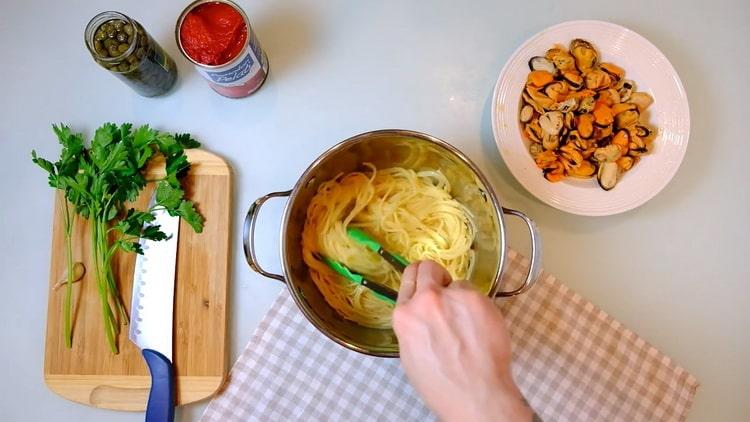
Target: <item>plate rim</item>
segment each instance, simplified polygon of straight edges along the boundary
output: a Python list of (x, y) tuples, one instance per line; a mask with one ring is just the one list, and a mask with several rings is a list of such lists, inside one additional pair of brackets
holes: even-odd
[[(691, 122), (688, 96), (681, 79), (674, 66), (664, 53), (655, 45), (642, 35), (626, 27), (612, 22), (600, 20), (571, 20), (558, 23), (545, 28), (537, 32), (528, 38), (518, 46), (505, 62), (494, 85), (492, 98), (491, 115), (493, 135), (497, 149), (506, 166), (519, 184), (533, 196), (542, 202), (554, 208), (571, 214), (585, 216), (606, 216), (624, 213), (639, 207), (652, 199), (662, 191), (672, 180), (681, 166), (685, 156), (690, 137)], [(662, 57), (669, 66), (674, 81), (684, 100), (683, 104), (686, 112), (685, 116), (685, 139), (675, 157), (676, 165), (667, 171), (660, 185), (650, 193), (627, 203), (619, 208), (613, 209), (598, 210), (580, 209), (556, 202), (535, 190), (517, 171), (513, 166), (509, 165), (502, 146), (504, 142), (500, 138), (498, 107), (499, 103), (499, 90), (503, 80), (507, 78), (510, 66), (527, 46), (545, 33), (558, 28), (593, 25), (608, 27), (614, 30), (627, 32), (644, 42)], [(519, 135), (516, 139), (523, 140)], [(506, 146), (509, 141), (505, 141)]]

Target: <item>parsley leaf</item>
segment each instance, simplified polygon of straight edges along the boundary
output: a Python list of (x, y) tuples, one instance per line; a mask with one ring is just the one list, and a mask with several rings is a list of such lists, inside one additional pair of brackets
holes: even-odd
[(162, 181), (157, 184), (156, 192), (155, 192), (157, 204), (162, 205), (168, 209), (178, 208), (184, 195), (184, 191), (180, 187), (176, 187), (165, 181)]
[(196, 233), (200, 233), (203, 231), (204, 219), (196, 210), (192, 201), (183, 200), (174, 214), (169, 213), (173, 215), (178, 215), (186, 222), (191, 226)]

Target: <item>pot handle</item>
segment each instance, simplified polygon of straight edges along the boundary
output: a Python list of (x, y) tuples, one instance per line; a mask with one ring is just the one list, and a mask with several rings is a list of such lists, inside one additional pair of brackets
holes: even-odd
[(265, 202), (274, 197), (289, 197), (292, 191), (273, 192), (256, 199), (250, 207), (244, 220), (243, 233), (243, 243), (246, 259), (250, 267), (255, 271), (266, 277), (275, 279), (285, 283), (284, 276), (266, 271), (259, 265), (255, 252), (255, 245), (254, 238), (256, 221), (261, 207)]
[(534, 222), (528, 216), (521, 212), (516, 210), (503, 207), (503, 213), (509, 215), (515, 216), (523, 220), (527, 226), (530, 233), (531, 241), (531, 245), (530, 266), (524, 282), (521, 286), (514, 290), (507, 292), (497, 292), (495, 296), (502, 297), (506, 297), (518, 295), (530, 289), (539, 277), (541, 270), (541, 238)]

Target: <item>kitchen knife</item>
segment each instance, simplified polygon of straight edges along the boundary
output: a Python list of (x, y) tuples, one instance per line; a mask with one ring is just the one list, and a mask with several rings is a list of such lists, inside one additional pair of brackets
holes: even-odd
[(145, 418), (145, 422), (161, 422), (174, 420), (175, 393), (172, 360), (172, 350), (174, 291), (176, 257), (179, 229), (179, 217), (170, 216), (164, 209), (154, 211), (155, 221), (146, 224), (160, 226), (160, 230), (167, 235), (167, 239), (159, 241), (141, 239), (140, 244), (145, 254), (137, 256), (134, 274), (129, 339), (140, 348), (151, 373), (151, 384)]

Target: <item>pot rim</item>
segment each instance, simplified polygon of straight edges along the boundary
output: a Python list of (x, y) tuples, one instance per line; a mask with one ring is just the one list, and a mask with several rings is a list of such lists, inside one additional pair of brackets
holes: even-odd
[(433, 143), (450, 152), (471, 169), (484, 186), (485, 193), (491, 201), (498, 220), (499, 239), (501, 256), (494, 279), (486, 295), (492, 298), (499, 289), (506, 262), (507, 250), (506, 234), (503, 208), (489, 181), (474, 162), (458, 149), (444, 140), (422, 132), (402, 129), (379, 129), (358, 134), (348, 138), (336, 144), (325, 151), (309, 165), (297, 180), (285, 205), (281, 224), (279, 250), (285, 283), (294, 301), (303, 314), (314, 327), (336, 343), (347, 348), (370, 356), (394, 358), (399, 357), (399, 351), (392, 352), (382, 351), (372, 351), (352, 343), (328, 331), (321, 320), (310, 310), (292, 281), (288, 274), (291, 274), (289, 261), (285, 253), (286, 247), (286, 228), (290, 218), (292, 207), (301, 189), (307, 182), (307, 178), (322, 161), (353, 143), (363, 142), (373, 136), (379, 136), (388, 135), (419, 138)]

